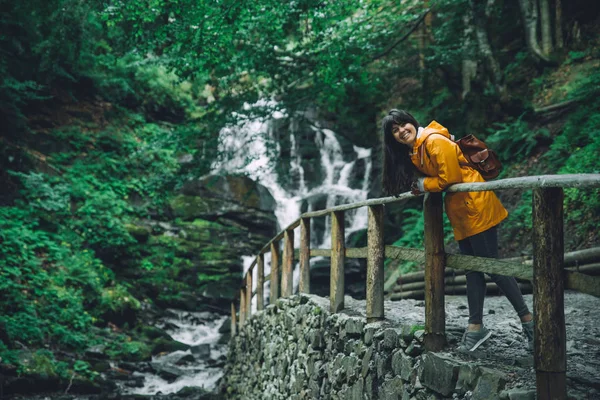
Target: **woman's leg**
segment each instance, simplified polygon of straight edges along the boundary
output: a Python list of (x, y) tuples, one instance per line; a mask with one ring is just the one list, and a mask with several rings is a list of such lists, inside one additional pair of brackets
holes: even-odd
[[(471, 325), (481, 325), (482, 323), (484, 300), (486, 292), (486, 286), (484, 274), (482, 272), (474, 271), (466, 271), (467, 296), (469, 311), (469, 318), (468, 323)], [(465, 255), (474, 255), (472, 246), (469, 238), (458, 241), (458, 242), (461, 253)]]
[[(524, 300), (520, 289), (514, 277), (492, 274), (489, 275), (493, 282), (497, 284), (500, 289), (508, 299), (521, 319), (530, 320), (530, 313)], [(498, 250), (497, 227), (495, 226), (485, 231), (469, 238), (473, 251), (473, 255), (482, 257), (497, 258)], [(468, 276), (467, 281), (468, 284)]]

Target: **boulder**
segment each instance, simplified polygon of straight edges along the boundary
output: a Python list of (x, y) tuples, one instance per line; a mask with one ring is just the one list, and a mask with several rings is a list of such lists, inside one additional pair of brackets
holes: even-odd
[(192, 355), (196, 358), (202, 359), (206, 359), (210, 357), (210, 350), (211, 352), (210, 344), (201, 344), (193, 346), (190, 349), (192, 353)]
[(173, 366), (156, 363), (152, 363), (152, 365), (157, 374), (158, 375), (165, 380), (170, 383), (176, 380), (180, 377), (186, 373), (181, 369)]

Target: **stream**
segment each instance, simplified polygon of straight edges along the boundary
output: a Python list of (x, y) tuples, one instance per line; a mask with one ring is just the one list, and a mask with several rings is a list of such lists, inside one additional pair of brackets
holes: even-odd
[[(225, 360), (227, 349), (226, 344), (220, 342), (222, 335), (219, 331), (224, 324), (230, 324), (227, 316), (209, 312), (191, 312), (176, 310), (167, 310), (167, 317), (160, 320), (158, 326), (163, 329), (174, 339), (190, 346), (190, 350), (173, 352), (154, 356), (148, 369), (143, 369), (144, 372), (135, 372), (131, 381), (126, 382), (121, 385), (122, 392), (126, 394), (163, 395), (176, 393), (185, 387), (201, 387), (208, 391), (213, 390), (222, 374), (222, 367)], [(138, 384), (143, 382), (143, 386)]]

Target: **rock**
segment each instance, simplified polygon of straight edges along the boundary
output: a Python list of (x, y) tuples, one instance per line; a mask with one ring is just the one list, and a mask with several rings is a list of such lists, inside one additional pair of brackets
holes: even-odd
[(494, 400), (499, 399), (499, 394), (504, 388), (508, 379), (505, 374), (499, 371), (484, 367), (479, 367), (480, 375), (473, 393), (473, 398), (487, 399)]
[(418, 330), (414, 332), (414, 338), (421, 343), (423, 342), (425, 331), (423, 330)]
[(423, 356), (424, 362), (421, 373), (419, 377), (420, 382), (426, 387), (444, 396), (448, 396), (454, 391), (458, 379), (458, 375), (460, 367), (460, 363), (452, 358), (436, 353), (428, 353)]
[(190, 346), (172, 339), (161, 338), (154, 340), (154, 342), (151, 353), (154, 355), (164, 352), (172, 352), (180, 350), (182, 351), (189, 350)]
[(223, 334), (232, 332), (231, 331), (231, 317), (227, 317), (218, 329), (218, 333)]
[(530, 390), (512, 389), (510, 390), (505, 390), (499, 393), (499, 398), (502, 400), (535, 400), (536, 396), (536, 390)]
[(395, 349), (398, 345), (398, 339), (399, 335), (397, 330), (393, 328), (389, 328), (384, 330), (383, 335), (382, 345), (384, 350), (390, 350)]
[(354, 318), (350, 318), (346, 321), (345, 326), (345, 331), (348, 336), (353, 337), (361, 337), (363, 332), (363, 330), (365, 323), (361, 320)]
[(474, 389), (476, 383), (481, 371), (476, 365), (470, 364), (462, 364), (459, 368), (459, 373), (457, 382), (456, 387), (456, 392), (463, 394)]
[(185, 372), (177, 367), (166, 365), (158, 363), (151, 363), (158, 376), (164, 379), (170, 383), (174, 381), (185, 374)]
[(415, 357), (419, 355), (423, 352), (423, 348), (420, 344), (416, 343), (414, 341), (406, 348), (405, 353), (411, 357)]
[(184, 365), (186, 364), (195, 362), (196, 360), (192, 354), (184, 354), (179, 360), (175, 361), (175, 365)]
[(192, 346), (190, 349), (192, 353), (192, 355), (196, 358), (205, 359), (210, 357), (210, 350), (211, 352), (210, 344), (200, 344), (198, 345)]
[(109, 358), (107, 354), (106, 353), (106, 346), (104, 345), (98, 344), (100, 345), (93, 346), (85, 350), (84, 355), (86, 359), (90, 359), (105, 360)]
[(108, 371), (111, 367), (109, 362), (106, 360), (102, 360), (92, 364), (92, 370), (100, 373)]
[(143, 226), (132, 224), (125, 224), (125, 228), (132, 237), (136, 239), (139, 243), (143, 243), (147, 242), (151, 234), (151, 228), (147, 226)]

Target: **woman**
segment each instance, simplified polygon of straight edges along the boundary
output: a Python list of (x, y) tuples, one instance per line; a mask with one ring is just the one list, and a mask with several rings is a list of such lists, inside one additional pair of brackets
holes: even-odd
[[(405, 111), (393, 109), (383, 120), (384, 146), (383, 187), (390, 194), (397, 194), (410, 188), (414, 195), (423, 192), (440, 192), (453, 184), (463, 182), (484, 182), (482, 176), (469, 165), (458, 145), (453, 140), (447, 129), (435, 121), (423, 129), (412, 115)], [(497, 258), (498, 249), (497, 226), (509, 214), (492, 191), (474, 192), (447, 193), (445, 197), (445, 208), (455, 236), (462, 254), (482, 257)], [(491, 333), (482, 323), (484, 299), (486, 290), (485, 278), (482, 272), (466, 271), (469, 317), (468, 326), (462, 339), (459, 349), (463, 351), (473, 351), (489, 338)], [(533, 320), (514, 277), (489, 274), (493, 282), (495, 282), (510, 301), (521, 320), (524, 332), (527, 337), (529, 350), (533, 348)], [(415, 171), (425, 175), (415, 180)]]

